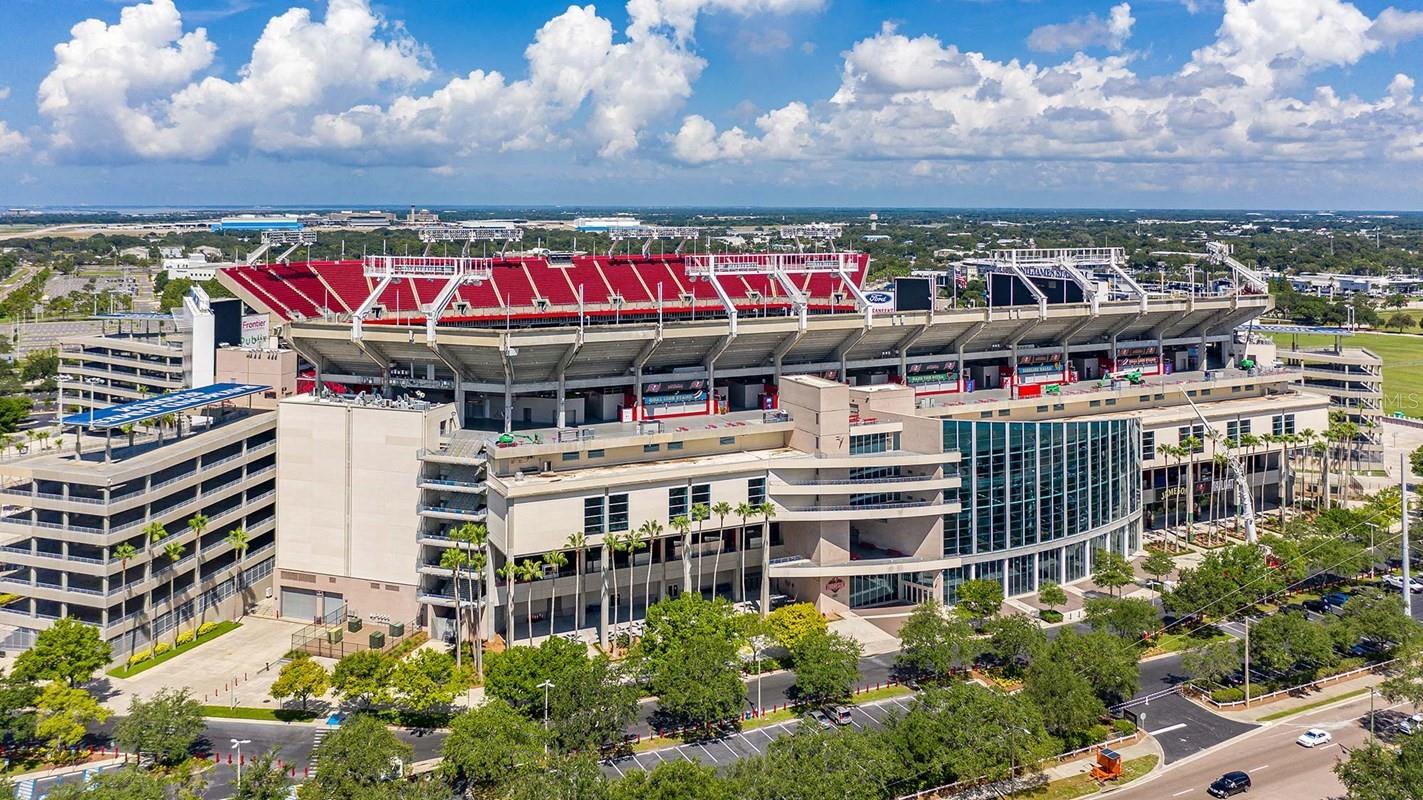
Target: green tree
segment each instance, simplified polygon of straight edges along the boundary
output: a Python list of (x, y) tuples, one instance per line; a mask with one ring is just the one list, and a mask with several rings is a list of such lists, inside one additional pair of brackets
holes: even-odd
[(1416, 636), (1398, 655), (1389, 677), (1379, 684), (1379, 688), (1382, 694), (1392, 701), (1407, 700), (1415, 705), (1423, 705), (1423, 643)]
[(32, 681), (56, 680), (64, 682), (72, 687), (88, 682), (96, 671), (112, 660), (111, 646), (101, 638), (99, 629), (70, 617), (63, 617), (37, 635), (34, 645), (16, 658), (13, 673), (18, 677)]
[(1333, 769), (1336, 775), (1346, 788), (1348, 800), (1412, 800), (1423, 796), (1423, 736), (1404, 736), (1397, 750), (1375, 743), (1368, 743), (1348, 751), (1347, 756), (1337, 761)]
[(1066, 605), (1068, 600), (1065, 590), (1057, 583), (1053, 582), (1046, 582), (1040, 587), (1038, 600), (1048, 610), (1055, 610), (1057, 607)]
[(1423, 477), (1423, 445), (1410, 452), (1409, 459), (1411, 472), (1414, 476)]
[(1339, 659), (1329, 635), (1325, 628), (1307, 619), (1303, 614), (1291, 612), (1268, 616), (1251, 626), (1250, 656), (1253, 668), (1284, 673), (1293, 673), (1303, 669), (1331, 665)]
[(896, 794), (982, 777), (993, 781), (1007, 778), (1014, 767), (1049, 756), (1059, 749), (1044, 727), (1040, 711), (1020, 692), (1009, 696), (975, 683), (954, 683), (926, 689), (914, 697), (907, 714), (889, 723), (882, 737), (899, 764), (895, 771), (906, 779), (894, 787)]
[(1270, 567), (1263, 547), (1251, 543), (1227, 547), (1208, 553), (1198, 566), (1181, 570), (1175, 588), (1163, 596), (1165, 609), (1181, 615), (1201, 614), (1213, 618), (1226, 618), (1283, 587), (1280, 571)]
[(168, 601), (171, 615), (173, 619), (172, 629), (174, 640), (174, 646), (176, 646), (179, 624), (177, 610), (178, 608), (175, 593), (176, 563), (182, 559), (185, 551), (184, 545), (175, 541), (165, 545), (164, 554), (169, 560), (169, 584)]
[(957, 610), (975, 623), (975, 627), (981, 627), (984, 621), (997, 615), (1004, 600), (1003, 587), (1000, 581), (984, 579), (963, 582), (958, 588), (958, 601)]
[(50, 746), (56, 757), (63, 751), (80, 744), (90, 723), (102, 723), (109, 718), (110, 712), (99, 704), (97, 700), (85, 690), (71, 687), (59, 680), (46, 685), (41, 691), (36, 701), (36, 716), (35, 735)]
[(638, 770), (629, 770), (625, 776), (610, 786), (610, 800), (738, 800), (733, 793), (731, 784), (718, 776), (715, 768), (684, 760), (660, 762), (649, 772)]
[(542, 728), (497, 697), (452, 718), (448, 736), (442, 746), (440, 773), (451, 782), (470, 784), (477, 789), (488, 790), (511, 778), (518, 765), (536, 762), (544, 754), (545, 738)]
[(373, 714), (355, 714), (317, 745), (312, 760), (318, 763), (314, 775), (301, 789), (300, 800), (361, 800), (388, 797), (387, 788), (393, 779), (403, 776), (408, 769), (414, 750), (399, 739)]
[(119, 770), (101, 773), (95, 776), (91, 782), (73, 781), (58, 784), (51, 789), (48, 795), (49, 800), (201, 800), (205, 788), (200, 774), (195, 772), (173, 776), (157, 772), (150, 772), (131, 765)]
[[(249, 537), (244, 527), (239, 525), (230, 530), (224, 538), (225, 543), (231, 547), (234, 553), (234, 561), (240, 565), (249, 547)], [(245, 616), (246, 604), (245, 600), (239, 604), (239, 620)], [(236, 577), (240, 581), (244, 580), (244, 570), (239, 570)], [(239, 585), (238, 589), (240, 593), (245, 591), (245, 586)]]
[[(34, 738), (36, 719), (35, 704), (42, 688), (34, 682), (8, 674), (0, 677), (0, 741), (28, 741)], [(0, 798), (5, 795), (0, 791)]]
[(1115, 595), (1120, 593), (1121, 588), (1134, 582), (1135, 574), (1129, 561), (1121, 554), (1110, 550), (1100, 549), (1093, 552), (1091, 580), (1097, 585), (1107, 589)]
[(986, 628), (989, 636), (985, 650), (993, 654), (1002, 665), (1006, 675), (1016, 676), (1047, 647), (1047, 636), (1041, 628), (1026, 616), (1021, 614), (1013, 614), (990, 621)]
[(545, 689), (539, 685), (545, 682), (553, 684), (546, 692), (552, 733), (562, 748), (593, 748), (618, 739), (636, 717), (638, 694), (637, 685), (626, 680), (619, 666), (603, 655), (588, 659), (584, 645), (555, 637), (545, 640), (538, 648), (518, 647), (490, 656), (486, 688), (488, 695), (502, 699), (532, 720), (543, 720)]
[(367, 707), (390, 702), (392, 683), (395, 667), (393, 660), (377, 650), (366, 650), (350, 654), (340, 659), (335, 666), (332, 677), (332, 686), (344, 702), (355, 702)]
[(721, 597), (708, 601), (695, 594), (684, 593), (676, 598), (655, 603), (647, 612), (644, 635), (635, 648), (633, 659), (659, 701), (660, 708), (672, 721), (693, 726), (725, 721), (738, 715), (745, 704), (745, 688), (741, 681), (739, 651), (744, 642), (742, 629), (735, 620), (730, 603)]
[(0, 433), (12, 434), (18, 431), (20, 426), (30, 415), (33, 403), (28, 397), (17, 395), (0, 396)]
[(1085, 603), (1085, 619), (1092, 630), (1105, 630), (1125, 640), (1135, 643), (1151, 637), (1160, 629), (1161, 615), (1155, 604), (1148, 600), (1133, 598), (1092, 598)]
[(971, 626), (932, 600), (928, 600), (915, 607), (900, 630), (901, 648), (895, 663), (900, 669), (935, 678), (943, 678), (971, 663), (978, 653), (978, 644)]
[(1139, 684), (1139, 676), (1137, 659), (1138, 651), (1134, 646), (1106, 632), (1094, 631), (1083, 634), (1065, 627), (1049, 644), (1042, 657), (1049, 663), (1068, 666), (1074, 672), (1085, 679), (1105, 705), (1109, 707), (1128, 699), (1135, 694)]
[(514, 774), (493, 796), (498, 800), (607, 800), (609, 789), (598, 762), (591, 754), (554, 754), (537, 762), (522, 765)]
[(1162, 550), (1153, 550), (1148, 553), (1142, 564), (1143, 571), (1160, 582), (1168, 575), (1175, 570), (1175, 560), (1170, 554)]
[(1242, 668), (1241, 644), (1234, 640), (1213, 642), (1189, 650), (1182, 655), (1181, 662), (1182, 671), (1193, 681), (1207, 685), (1216, 684)]
[(286, 769), (280, 766), (277, 751), (273, 749), (254, 757), (242, 770), (241, 778), (237, 785), (234, 800), (287, 800), (290, 790), (290, 786)]
[(1347, 635), (1343, 645), (1350, 645), (1361, 639), (1368, 639), (1381, 643), (1396, 645), (1405, 645), (1418, 638), (1420, 633), (1420, 625), (1404, 615), (1402, 598), (1399, 594), (1370, 588), (1356, 592), (1342, 609), (1338, 620)]
[(820, 631), (806, 634), (800, 638), (792, 652), (792, 661), (795, 674), (794, 692), (799, 701), (811, 707), (849, 699), (859, 675), (859, 662), (863, 649), (857, 640), (832, 632)]
[(1417, 326), (1417, 322), (1413, 316), (1403, 312), (1395, 312), (1388, 317), (1385, 326), (1401, 333)]
[(1041, 712), (1047, 730), (1062, 739), (1071, 747), (1083, 746), (1089, 742), (1088, 730), (1106, 713), (1106, 707), (1086, 678), (1066, 664), (1056, 662), (1050, 657), (1037, 659), (1028, 669), (1024, 681), (1024, 694)]
[(805, 635), (827, 631), (827, 620), (811, 603), (800, 602), (785, 605), (770, 612), (764, 621), (766, 632), (782, 647), (792, 651)]
[(186, 759), (194, 746), (203, 737), (205, 730), (200, 704), (190, 696), (188, 690), (166, 688), (160, 690), (145, 701), (136, 696), (131, 698), (128, 713), (115, 728), (114, 738), (126, 751), (152, 755), (159, 764), (172, 766)]
[(392, 677), (392, 686), (399, 697), (399, 702), (402, 707), (415, 712), (426, 713), (448, 706), (466, 685), (466, 679), (456, 667), (454, 656), (441, 650), (422, 649), (397, 662)]
[(792, 735), (780, 737), (768, 745), (765, 754), (733, 763), (728, 772), (734, 796), (743, 800), (826, 800), (831, 797), (864, 800), (886, 797), (896, 766), (894, 756), (877, 736), (853, 731), (822, 732), (810, 730), (804, 726)]
[(281, 671), (268, 692), (275, 700), (284, 701), (289, 698), (298, 699), (302, 711), (306, 710), (310, 698), (323, 696), (330, 688), (331, 678), (326, 668), (314, 660), (305, 652), (299, 652), (281, 667)]

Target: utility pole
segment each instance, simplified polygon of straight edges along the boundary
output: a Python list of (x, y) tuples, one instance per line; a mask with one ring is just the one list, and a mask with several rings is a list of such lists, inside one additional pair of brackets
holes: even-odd
[(1245, 691), (1244, 702), (1247, 709), (1249, 708), (1250, 698), (1250, 619), (1247, 615), (1244, 619), (1244, 685)]
[(1403, 604), (1406, 618), (1412, 621), (1411, 580), (1409, 541), (1409, 522), (1408, 489), (1409, 464), (1407, 454), (1400, 454), (1400, 471), (1402, 547), (1401, 551), (1402, 561), (1402, 588)]

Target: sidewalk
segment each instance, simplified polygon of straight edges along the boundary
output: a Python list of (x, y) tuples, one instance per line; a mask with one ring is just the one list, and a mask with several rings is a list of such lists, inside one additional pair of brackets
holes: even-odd
[[(1075, 760), (1047, 767), (1043, 772), (1049, 781), (1055, 781), (1089, 773), (1096, 762), (1095, 753)], [(1164, 761), (1164, 753), (1154, 737), (1145, 734), (1142, 739), (1135, 744), (1116, 750), (1121, 756), (1123, 763), (1142, 756), (1153, 755), (1157, 756), (1157, 770), (1161, 767)]]
[(1382, 682), (1386, 676), (1374, 673), (1368, 673), (1357, 678), (1330, 685), (1321, 689), (1257, 705), (1253, 701), (1249, 708), (1215, 709), (1206, 704), (1199, 704), (1212, 712), (1226, 718), (1244, 722), (1260, 723), (1263, 717), (1274, 717), (1280, 713), (1320, 706), (1344, 697), (1366, 695), (1365, 690)]

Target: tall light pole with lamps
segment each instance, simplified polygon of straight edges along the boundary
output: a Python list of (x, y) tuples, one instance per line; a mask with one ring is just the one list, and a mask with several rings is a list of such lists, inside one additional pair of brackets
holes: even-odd
[(555, 684), (548, 679), (536, 686), (544, 690), (544, 716), (543, 723), (545, 734), (545, 752), (548, 753), (548, 747), (547, 734), (549, 727), (549, 692), (551, 688), (555, 688)]
[(251, 740), (232, 738), (230, 747), (236, 751), (237, 759), (237, 769), (236, 773), (237, 783), (237, 787), (241, 787), (242, 758), (241, 747), (245, 744), (250, 744)]

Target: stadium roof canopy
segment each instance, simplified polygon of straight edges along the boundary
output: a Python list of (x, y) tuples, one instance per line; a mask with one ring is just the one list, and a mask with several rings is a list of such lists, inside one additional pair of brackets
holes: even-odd
[(173, 392), (128, 403), (71, 415), (62, 419), (62, 424), (94, 429), (110, 429), (159, 417), (171, 413), (214, 404), (259, 393), (272, 388), (266, 385), (230, 383), (220, 383), (203, 387)]

